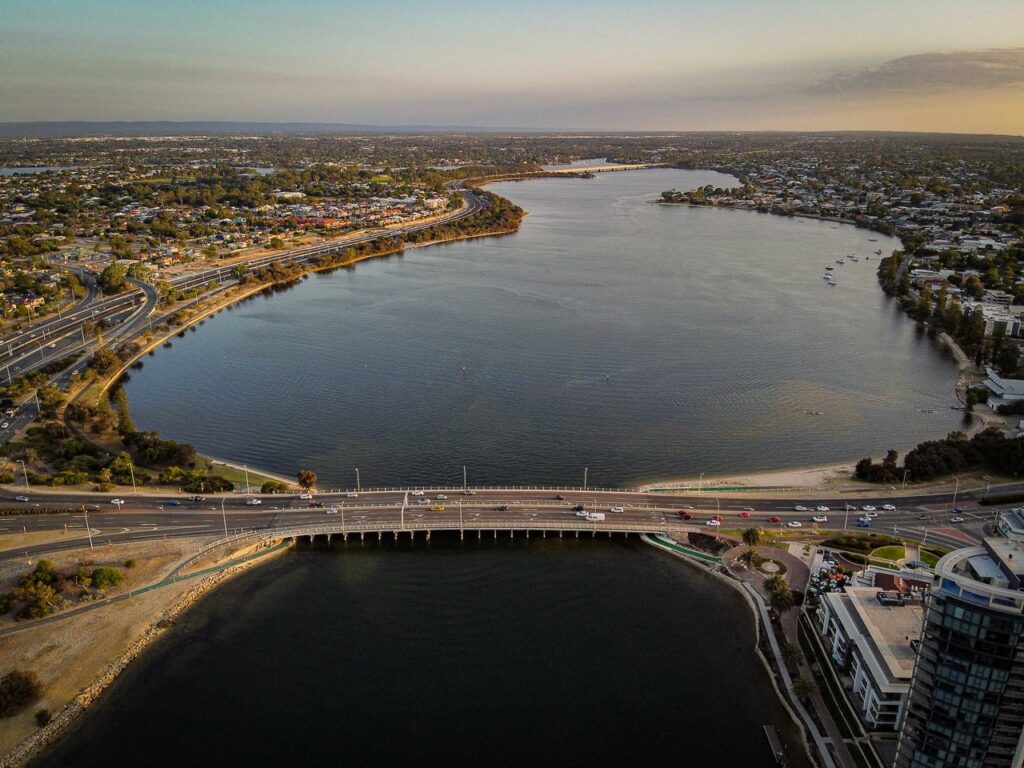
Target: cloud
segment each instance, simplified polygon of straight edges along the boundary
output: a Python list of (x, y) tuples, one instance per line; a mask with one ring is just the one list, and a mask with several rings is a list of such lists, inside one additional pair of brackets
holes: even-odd
[(810, 92), (818, 94), (850, 95), (891, 94), (910, 92), (938, 92), (959, 89), (992, 89), (1024, 85), (1024, 48), (1010, 48), (942, 53), (930, 53), (907, 56), (888, 61), (876, 67), (843, 71), (811, 85)]

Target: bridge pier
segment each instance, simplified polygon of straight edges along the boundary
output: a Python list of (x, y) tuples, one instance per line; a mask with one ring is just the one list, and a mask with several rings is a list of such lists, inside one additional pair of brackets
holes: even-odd
[(361, 532), (360, 533), (360, 541), (363, 542), (365, 541), (365, 531)]
[(494, 539), (496, 540), (498, 535), (497, 530), (495, 527), (494, 532)]
[(546, 539), (546, 530), (545, 528), (542, 532), (542, 538), (545, 539)]
[(560, 528), (559, 530), (559, 537), (560, 539), (563, 538), (563, 532)]
[(428, 529), (426, 532), (426, 541), (429, 542), (431, 538), (431, 533)]
[(579, 532), (578, 528), (575, 532), (577, 540), (579, 537)]

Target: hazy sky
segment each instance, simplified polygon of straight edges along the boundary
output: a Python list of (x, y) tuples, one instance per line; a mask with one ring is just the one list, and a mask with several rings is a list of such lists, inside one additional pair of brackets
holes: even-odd
[(207, 119), (531, 127), (558, 129), (686, 130), (691, 129), (870, 129), (1024, 133), (1024, 0), (636, 0), (632, 2), (592, 0), (404, 0), (0, 0), (0, 120), (178, 120)]

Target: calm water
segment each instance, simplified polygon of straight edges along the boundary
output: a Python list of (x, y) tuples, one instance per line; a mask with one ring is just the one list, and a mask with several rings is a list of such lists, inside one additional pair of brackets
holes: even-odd
[(0, 167), (0, 176), (29, 175), (39, 173), (54, 172), (73, 168), (73, 166), (24, 166), (20, 167)]
[[(299, 468), (315, 469), (327, 486), (355, 485), (353, 467), (360, 467), (363, 486), (459, 482), (465, 464), (471, 483), (580, 484), (586, 465), (593, 485), (622, 485), (647, 480), (848, 460), (944, 434), (961, 423), (951, 408), (955, 367), (877, 288), (875, 249), (890, 252), (898, 242), (850, 227), (745, 212), (650, 205), (662, 189), (728, 184), (729, 178), (709, 172), (660, 169), (605, 174), (591, 180), (549, 179), (491, 186), (531, 212), (518, 235), (409, 250), (405, 255), (307, 279), (295, 287), (235, 306), (146, 360), (127, 387), (137, 424), (192, 443), (211, 455), (292, 475)], [(829, 288), (822, 279), (825, 265), (834, 265), (838, 286)], [(834, 264), (847, 252), (861, 255), (860, 263)]]
[(712, 582), (710, 577), (637, 543), (555, 540), (459, 542), (454, 538), (413, 545), (349, 544), (345, 551), (290, 554), (234, 579), (186, 615), (171, 634), (130, 667), (43, 765), (65, 768), (118, 765), (321, 766), (772, 766), (761, 725), (774, 722), (791, 741), (795, 735), (755, 654), (752, 616), (739, 595)]

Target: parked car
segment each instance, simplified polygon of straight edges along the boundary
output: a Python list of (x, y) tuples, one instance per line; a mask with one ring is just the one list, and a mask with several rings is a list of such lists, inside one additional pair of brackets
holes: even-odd
[(808, 508), (805, 507), (801, 505), (797, 505), (795, 506), (794, 507), (794, 511), (800, 512), (804, 512), (809, 511)]
[(870, 526), (870, 520), (862, 519), (858, 521), (858, 527), (863, 528), (869, 528)]
[(923, 513), (918, 515), (916, 519), (919, 520), (927, 520), (929, 516), (928, 515), (927, 513)]
[(444, 494), (437, 494), (435, 499), (442, 500), (446, 500), (447, 496)]
[(189, 501), (197, 503), (206, 501), (206, 497), (201, 495), (193, 495), (189, 497)]
[(864, 523), (870, 525), (871, 521), (872, 518), (866, 514), (858, 518), (858, 523)]
[(964, 518), (960, 516), (953, 516), (949, 518), (950, 523), (961, 523), (965, 522)]
[(476, 490), (467, 489), (462, 492), (462, 495), (468, 496), (472, 496), (476, 495)]
[(338, 513), (338, 509), (332, 506), (333, 507), (328, 507), (325, 511), (326, 514), (336, 514)]
[(301, 500), (312, 500), (313, 498), (312, 494), (308, 493), (301, 493), (298, 498)]
[(500, 505), (496, 507), (496, 511), (502, 512), (506, 512), (510, 510), (509, 509), (508, 505)]
[(559, 501), (564, 500), (565, 496), (561, 494), (557, 494), (554, 498)]
[(322, 507), (325, 505), (322, 501), (314, 499), (315, 500), (313, 500), (309, 502), (309, 506), (314, 507)]
[(0, 425), (0, 429), (6, 429), (10, 426), (9, 422), (5, 421), (1, 424)]
[(169, 506), (180, 506), (182, 505), (182, 501), (178, 499), (171, 499), (166, 502), (165, 503)]
[(861, 510), (867, 512), (872, 511), (876, 511), (876, 507), (869, 505), (864, 505)]
[(581, 504), (579, 504), (575, 506), (574, 505), (573, 510), (577, 512), (585, 511), (585, 506)]
[(345, 494), (347, 499), (348, 498), (358, 498), (359, 493), (355, 492), (351, 492), (351, 491)]
[(877, 511), (866, 511), (863, 516), (872, 519), (877, 518), (879, 514)]
[(857, 511), (857, 505), (845, 504), (844, 507), (844, 511)]
[(423, 491), (421, 490), (412, 490), (411, 492), (410, 490), (410, 495), (415, 496), (423, 496)]
[(587, 517), (588, 513), (583, 507), (579, 507), (575, 512), (575, 516), (583, 518)]
[(436, 505), (431, 507), (431, 511), (438, 512), (442, 512), (446, 510), (446, 507), (443, 505)]

